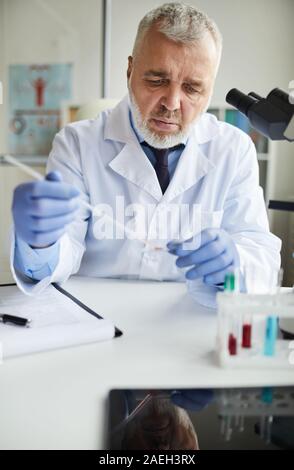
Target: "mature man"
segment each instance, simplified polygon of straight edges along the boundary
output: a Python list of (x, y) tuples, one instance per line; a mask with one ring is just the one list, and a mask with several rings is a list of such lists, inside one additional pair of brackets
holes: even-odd
[[(12, 266), (19, 286), (27, 292), (46, 286), (51, 282), (62, 282), (75, 272), (88, 276), (167, 280), (192, 280), (197, 289), (199, 302), (208, 304), (223, 283), (227, 272), (237, 267), (243, 272), (245, 265), (259, 273), (259, 279), (264, 282), (267, 273), (279, 270), (280, 241), (270, 233), (261, 189), (258, 185), (258, 168), (254, 145), (246, 134), (206, 113), (220, 61), (222, 42), (218, 28), (212, 20), (192, 7), (171, 2), (151, 11), (140, 22), (132, 55), (128, 60), (127, 74), (129, 94), (112, 110), (102, 113), (97, 119), (70, 124), (56, 136), (48, 162), (46, 181), (23, 184), (16, 188), (13, 205), (15, 236)], [(97, 208), (92, 214), (80, 203), (81, 198)], [(192, 237), (193, 243), (181, 243)]]

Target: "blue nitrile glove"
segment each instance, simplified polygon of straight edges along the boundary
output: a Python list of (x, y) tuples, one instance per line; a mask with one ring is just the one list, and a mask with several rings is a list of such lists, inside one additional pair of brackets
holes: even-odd
[(204, 408), (213, 401), (214, 397), (214, 393), (212, 389), (190, 389), (185, 390), (178, 390), (172, 391), (170, 396), (171, 400), (174, 404), (187, 410), (196, 411), (202, 410)]
[(62, 177), (60, 173), (55, 170), (46, 175), (46, 179), (42, 181), (35, 181), (21, 184), (15, 188), (12, 206), (12, 210), (16, 234), (24, 241), (31, 246), (35, 248), (45, 247), (54, 243), (61, 237), (65, 230), (65, 226), (74, 220), (75, 213), (79, 205), (77, 197), (79, 194), (79, 190), (67, 183), (62, 182)]
[[(239, 267), (239, 256), (234, 242), (229, 234), (222, 229), (214, 228), (202, 230), (203, 231), (193, 239), (193, 243), (198, 247), (195, 249), (188, 249), (191, 239), (181, 243), (171, 242), (167, 244), (170, 253), (177, 256), (176, 265), (181, 268), (191, 266), (192, 268), (186, 272), (186, 278), (192, 280), (199, 278), (203, 278), (203, 282), (209, 285), (219, 285), (224, 283), (225, 275), (234, 269)], [(186, 249), (184, 244), (188, 244)]]

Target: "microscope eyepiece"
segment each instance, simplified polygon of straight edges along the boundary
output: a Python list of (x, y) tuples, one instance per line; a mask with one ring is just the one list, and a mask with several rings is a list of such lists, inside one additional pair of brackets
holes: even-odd
[(249, 110), (252, 105), (256, 103), (256, 101), (255, 97), (246, 95), (237, 89), (235, 88), (229, 91), (226, 97), (226, 101), (231, 105), (247, 116)]
[(273, 140), (284, 140), (293, 141), (294, 129), (294, 104), (291, 103), (288, 94), (278, 88), (273, 89), (265, 99), (255, 92), (251, 92), (247, 95), (235, 88), (229, 91), (226, 97), (227, 102), (242, 113), (248, 118), (250, 125), (265, 136)]

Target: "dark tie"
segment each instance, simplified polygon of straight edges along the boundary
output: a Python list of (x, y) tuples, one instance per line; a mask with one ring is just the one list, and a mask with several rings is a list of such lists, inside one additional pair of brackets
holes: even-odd
[(177, 149), (184, 148), (184, 144), (179, 144), (171, 148), (163, 149), (158, 149), (153, 147), (146, 142), (143, 142), (142, 145), (148, 147), (152, 150), (156, 160), (156, 162), (154, 167), (163, 195), (166, 190), (168, 186), (170, 181), (170, 177), (168, 167), (168, 156), (170, 152)]

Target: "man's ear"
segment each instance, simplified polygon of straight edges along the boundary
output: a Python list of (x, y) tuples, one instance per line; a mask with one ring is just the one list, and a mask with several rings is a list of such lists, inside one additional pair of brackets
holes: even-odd
[(132, 71), (133, 65), (133, 58), (134, 57), (130, 56), (128, 58), (128, 63), (127, 76), (128, 81), (129, 79)]

